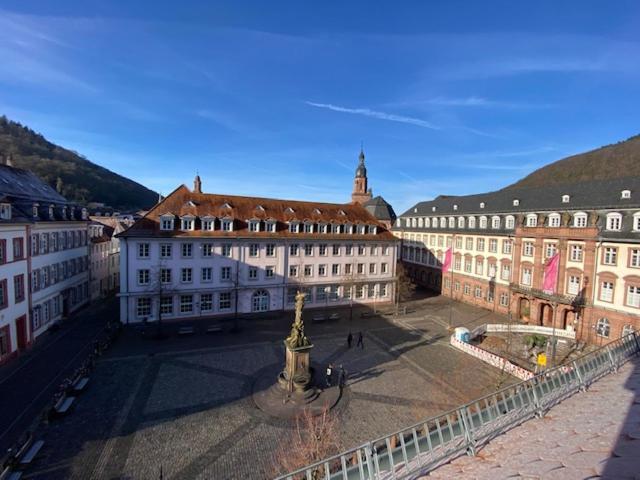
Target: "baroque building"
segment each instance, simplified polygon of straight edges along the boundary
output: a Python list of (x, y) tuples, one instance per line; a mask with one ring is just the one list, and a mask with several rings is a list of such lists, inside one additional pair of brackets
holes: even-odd
[(90, 250), (90, 296), (92, 301), (103, 298), (116, 292), (119, 287), (120, 263), (120, 241), (116, 236), (130, 226), (134, 222), (115, 216), (90, 216), (91, 222), (89, 226)]
[(295, 294), (299, 289), (307, 293), (306, 302), (311, 309), (358, 303), (390, 302), (393, 298), (397, 239), (359, 204), (331, 204), (203, 193), (201, 180), (197, 176), (192, 191), (182, 184), (120, 235), (120, 313), (123, 324), (164, 319), (180, 319), (290, 310), (294, 308)]
[(6, 165), (0, 165), (0, 364), (28, 347), (38, 336), (69, 313), (86, 304), (88, 297), (87, 211), (72, 204), (32, 173)]
[[(416, 282), (458, 300), (516, 317), (531, 324), (574, 330), (581, 341), (595, 342), (605, 338), (614, 338), (640, 328), (640, 178), (622, 178), (534, 188), (512, 188), (484, 194), (461, 196), (439, 196), (435, 200), (417, 203), (397, 219), (392, 233), (402, 239), (401, 256), (410, 274)], [(543, 291), (542, 283), (545, 265), (558, 252), (559, 266), (555, 291)], [(451, 271), (442, 274), (442, 263), (449, 247), (452, 251)]]

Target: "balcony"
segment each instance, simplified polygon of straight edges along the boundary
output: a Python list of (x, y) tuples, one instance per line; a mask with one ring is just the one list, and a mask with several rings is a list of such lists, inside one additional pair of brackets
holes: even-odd
[(556, 293), (552, 294), (546, 293), (544, 291), (515, 283), (510, 283), (510, 289), (515, 292), (545, 300), (554, 303), (569, 305), (576, 307), (582, 307), (586, 305), (586, 301), (583, 295), (565, 295)]

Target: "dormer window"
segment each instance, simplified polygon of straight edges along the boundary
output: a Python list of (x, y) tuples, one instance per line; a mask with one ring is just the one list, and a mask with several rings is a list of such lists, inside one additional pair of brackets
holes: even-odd
[(615, 212), (617, 213), (611, 213), (607, 214), (606, 219), (606, 230), (611, 231), (620, 231), (622, 224), (622, 214)]
[(492, 223), (492, 229), (499, 229), (500, 227), (501, 220), (499, 216), (493, 216), (491, 221)]
[(535, 214), (528, 214), (526, 217), (526, 226), (529, 227), (536, 227), (537, 225), (537, 215)]
[(553, 213), (548, 216), (548, 226), (554, 228), (560, 227), (561, 222), (561, 218), (560, 214), (556, 213)]
[(640, 212), (638, 212), (633, 215), (633, 230), (636, 231), (640, 231)]
[(630, 199), (631, 197), (631, 191), (629, 190), (623, 190), (621, 193), (621, 199)]
[(440, 220), (440, 228), (446, 228), (447, 224), (447, 219), (445, 217), (441, 217)]
[(455, 217), (449, 217), (448, 222), (448, 228), (452, 229), (455, 228)]
[(436, 206), (433, 206), (432, 208), (432, 212), (435, 212), (436, 210)]
[(364, 235), (366, 232), (366, 225), (357, 225), (357, 233), (360, 235)]
[(520, 203), (519, 199), (513, 199), (513, 206), (519, 206), (520, 204)]
[(318, 208), (314, 208), (313, 213), (313, 214), (317, 215), (321, 215), (321, 211)]
[(372, 226), (369, 226), (369, 233), (374, 235), (377, 234), (377, 229), (378, 227), (374, 225), (370, 225)]
[(430, 228), (431, 226), (431, 221), (429, 217), (425, 217), (424, 219), (424, 223), (426, 228)]
[(417, 207), (414, 207), (413, 211), (415, 212), (413, 213), (418, 213), (418, 211)]
[(54, 220), (54, 207), (53, 205), (49, 205), (48, 210), (48, 216), (49, 220)]
[(160, 217), (160, 230), (166, 231), (170, 231), (174, 229), (174, 218), (176, 218), (172, 215), (164, 215)]
[(261, 205), (257, 205), (256, 208), (257, 212), (258, 211), (264, 212), (265, 210), (263, 206)]
[(566, 194), (562, 196), (562, 203), (569, 203), (570, 201), (570, 195), (566, 195)]
[(221, 230), (224, 231), (233, 231), (233, 219), (229, 218), (225, 218), (221, 220)]
[(191, 216), (186, 216), (181, 218), (181, 230), (186, 231), (194, 230), (195, 222), (195, 217)]
[(574, 214), (573, 219), (573, 226), (577, 228), (585, 228), (587, 225), (587, 213), (583, 212), (579, 212)]
[(464, 229), (465, 227), (465, 218), (463, 217), (458, 217), (457, 224), (459, 229)]
[(476, 218), (472, 216), (468, 218), (468, 228), (471, 229), (475, 229), (476, 227)]
[(37, 204), (33, 204), (32, 210), (32, 214), (34, 218), (37, 218), (38, 216), (38, 209), (39, 205), (36, 203)]
[(403, 226), (401, 224), (401, 219), (399, 218), (397, 218), (396, 222), (396, 226), (399, 227)]
[(485, 207), (485, 202), (480, 202), (479, 208), (482, 209), (486, 208)]
[(297, 222), (293, 222), (289, 223), (289, 232), (292, 233), (298, 233), (299, 231), (299, 223)]
[(453, 210), (456, 211), (458, 210), (458, 205), (456, 204), (453, 205)]
[[(336, 234), (340, 234), (341, 232), (341, 225), (339, 224), (332, 224), (332, 233)], [(399, 222), (396, 223), (399, 225)]]
[(509, 230), (511, 230), (515, 228), (515, 217), (511, 215), (510, 215), (506, 217), (505, 222), (505, 228)]
[[(348, 223), (349, 224), (346, 224), (344, 228), (345, 228), (345, 233), (349, 234), (353, 234), (354, 233), (353, 229), (353, 225)], [(409, 220), (407, 219), (406, 219), (407, 221)]]
[(226, 209), (231, 210), (232, 209), (232, 205), (230, 203), (226, 202), (222, 205), (223, 210), (224, 209)]
[(62, 219), (65, 220), (67, 219), (67, 215), (68, 211), (67, 206), (63, 206), (62, 209)]
[(11, 219), (12, 215), (11, 204), (6, 203), (2, 203), (1, 205), (0, 203), (0, 218), (6, 220)]
[(274, 220), (267, 220), (265, 223), (265, 230), (272, 233), (276, 231), (276, 221)]
[(204, 231), (211, 231), (215, 230), (215, 218), (213, 217), (203, 217), (201, 221), (201, 229)]
[(346, 216), (346, 212), (345, 214), (344, 210), (340, 209), (338, 212), (338, 214), (342, 216)]
[[(81, 212), (81, 216), (82, 220), (87, 220), (88, 218), (88, 212), (86, 208), (82, 208)], [(52, 206), (51, 215), (52, 220), (53, 218), (53, 208)]]
[(251, 232), (259, 232), (260, 230), (260, 221), (258, 220), (249, 220), (248, 225), (250, 233)]
[(486, 229), (487, 227), (487, 217), (483, 216), (482, 215), (479, 219), (479, 228), (482, 229)]
[(291, 207), (288, 207), (285, 209), (285, 213), (290, 214), (294, 214), (295, 212)]
[(329, 233), (328, 232), (328, 225), (326, 224), (319, 224), (319, 232), (323, 234)]
[(304, 227), (304, 233), (313, 233), (313, 223), (307, 222), (305, 222)]

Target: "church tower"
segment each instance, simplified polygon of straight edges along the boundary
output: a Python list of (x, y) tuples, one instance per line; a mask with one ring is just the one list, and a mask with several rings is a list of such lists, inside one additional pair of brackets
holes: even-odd
[(365, 157), (362, 147), (359, 156), (359, 163), (355, 173), (354, 186), (352, 194), (352, 203), (356, 203), (363, 204), (372, 198), (372, 191), (368, 187), (367, 171), (365, 165)]
[(193, 192), (196, 193), (202, 193), (202, 183), (200, 178), (197, 174), (194, 180), (194, 185)]

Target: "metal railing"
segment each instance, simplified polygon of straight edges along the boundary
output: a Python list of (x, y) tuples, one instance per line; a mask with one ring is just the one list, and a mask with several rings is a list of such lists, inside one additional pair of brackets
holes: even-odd
[(425, 473), (466, 453), (474, 455), (477, 448), (513, 427), (536, 416), (540, 417), (554, 405), (580, 390), (584, 390), (593, 382), (605, 375), (616, 370), (625, 362), (640, 352), (640, 333), (634, 332), (570, 362), (544, 372), (531, 379), (497, 391), (437, 416), (426, 419), (418, 423), (277, 478), (276, 480), (377, 480), (400, 479)]

